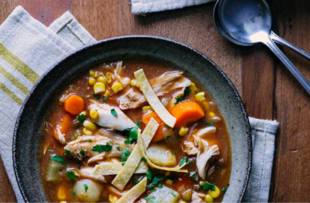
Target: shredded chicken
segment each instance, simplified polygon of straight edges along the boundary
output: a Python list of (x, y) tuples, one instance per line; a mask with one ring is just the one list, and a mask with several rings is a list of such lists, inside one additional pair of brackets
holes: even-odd
[(75, 169), (72, 170), (76, 176), (80, 177), (81, 178), (86, 178), (90, 179), (104, 183), (106, 183), (107, 182), (104, 176), (98, 175), (91, 175), (93, 170), (93, 167), (85, 167), (81, 168), (81, 170)]
[(193, 192), (191, 199), (191, 202), (194, 203), (203, 203), (204, 202), (203, 199), (205, 196), (204, 194), (196, 193), (198, 192)]
[(54, 135), (54, 136), (61, 144), (65, 144), (66, 142), (65, 135), (61, 132), (60, 127), (59, 125), (58, 125), (55, 130)]
[(206, 172), (206, 170), (208, 162), (214, 155), (219, 155), (219, 149), (217, 145), (214, 145), (210, 147), (207, 141), (204, 140), (199, 138), (196, 138), (198, 143), (199, 148), (198, 148), (199, 150), (197, 155), (196, 164), (198, 171), (199, 176), (204, 180), (206, 179), (207, 170)]
[[(118, 150), (114, 147), (112, 147), (112, 150), (108, 152), (104, 152), (100, 153), (96, 151), (93, 151), (93, 147), (97, 145), (106, 145), (108, 142), (111, 146), (116, 145), (120, 147), (120, 150), (123, 150), (128, 147), (124, 144), (125, 138), (121, 136), (116, 136), (116, 139), (113, 139), (113, 143), (112, 143), (110, 138), (105, 136), (97, 135), (92, 135), (90, 136), (84, 135), (79, 137), (75, 140), (68, 143), (65, 147), (65, 149), (70, 151), (71, 156), (79, 160), (81, 160), (86, 157), (90, 157), (88, 161), (87, 160), (87, 164), (100, 161), (107, 157), (120, 157), (122, 152)], [(133, 147), (134, 146), (129, 146), (128, 151), (132, 151)], [(84, 157), (81, 153), (82, 149), (84, 152)]]
[(198, 153), (198, 149), (193, 142), (187, 141), (185, 141), (184, 144), (185, 148), (182, 150), (189, 155), (194, 155)]
[(123, 65), (122, 61), (118, 62), (117, 61), (116, 69), (114, 71), (114, 75), (115, 77), (118, 81), (119, 82), (122, 84), (123, 88), (127, 86), (130, 82), (130, 79), (127, 77), (123, 77), (121, 76), (125, 68), (125, 67), (121, 65)]
[[(122, 112), (118, 107), (114, 107), (107, 104), (103, 104), (96, 103), (89, 105), (89, 110), (93, 110), (98, 112), (99, 114), (99, 118), (95, 120), (92, 121), (100, 126), (110, 128), (116, 130), (122, 131), (126, 129), (135, 127), (136, 125), (133, 121)], [(114, 110), (117, 113), (114, 116), (111, 112)]]
[[(162, 96), (175, 89), (182, 88), (189, 86), (192, 82), (181, 74), (183, 73), (179, 71), (172, 71), (174, 72), (169, 72), (165, 73), (158, 77), (151, 80), (150, 79), (150, 83), (153, 89), (157, 96)], [(146, 100), (142, 93), (138, 88), (133, 87), (129, 89), (127, 93), (120, 97), (120, 101), (119, 99), (120, 104), (119, 105), (121, 109), (131, 109), (139, 107), (143, 105), (146, 101)]]
[(213, 126), (208, 126), (208, 127), (197, 130), (193, 133), (196, 136), (204, 139), (209, 137), (207, 136), (210, 136), (210, 134), (215, 134), (216, 132), (216, 128)]

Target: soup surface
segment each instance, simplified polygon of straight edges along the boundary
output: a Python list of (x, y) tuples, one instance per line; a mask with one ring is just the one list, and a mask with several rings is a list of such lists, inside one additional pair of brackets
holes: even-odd
[(95, 68), (86, 73), (69, 85), (51, 106), (42, 134), (39, 156), (41, 179), (48, 200), (54, 202), (76, 202), (80, 201), (95, 202), (183, 202), (220, 202), (228, 187), (231, 168), (231, 153), (229, 136), (225, 122), (216, 104), (206, 91), (192, 78), (177, 69), (154, 63), (128, 61), (105, 64)]

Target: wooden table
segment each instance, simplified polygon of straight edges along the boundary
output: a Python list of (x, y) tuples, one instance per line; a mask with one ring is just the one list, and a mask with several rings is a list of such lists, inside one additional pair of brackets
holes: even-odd
[[(157, 35), (174, 39), (190, 45), (202, 52), (220, 66), (230, 78), (237, 88), (244, 101), (249, 116), (267, 119), (276, 119), (281, 123), (276, 139), (276, 158), (273, 172), (272, 187), (270, 195), (270, 201), (287, 201), (310, 202), (310, 163), (309, 159), (310, 153), (310, 127), (309, 123), (310, 115), (309, 107), (310, 107), (309, 96), (279, 61), (263, 46), (259, 45), (252, 47), (239, 47), (225, 40), (217, 31), (212, 21), (212, 15), (213, 3), (179, 10), (152, 14), (145, 17), (131, 15), (129, 0), (0, 0), (0, 22), (3, 22), (17, 5), (22, 5), (30, 14), (47, 26), (56, 18), (68, 10), (98, 39), (102, 39), (122, 35), (142, 34), (151, 35)], [(300, 0), (296, 1), (286, 0), (273, 0), (269, 1), (273, 14), (273, 30), (288, 41), (310, 52), (310, 0)], [(1, 161), (0, 164), (0, 201), (16, 201)], [(310, 62), (284, 47), (285, 53), (306, 77), (310, 80)]]

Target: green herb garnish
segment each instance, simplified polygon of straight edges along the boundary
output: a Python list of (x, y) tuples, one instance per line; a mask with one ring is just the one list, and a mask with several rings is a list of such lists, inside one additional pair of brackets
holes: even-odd
[(130, 156), (131, 152), (127, 149), (124, 149), (124, 154), (125, 152), (126, 156)]
[(75, 196), (76, 194), (75, 190), (74, 192), (73, 190), (72, 195)]
[(184, 90), (183, 95), (181, 96), (176, 97), (175, 105), (176, 104), (177, 104), (182, 101), (189, 95), (191, 91), (190, 87), (186, 87)]
[(85, 155), (85, 151), (84, 150), (80, 150), (80, 154), (84, 157)]
[(173, 155), (175, 155), (175, 152), (173, 151), (170, 153)]
[(176, 196), (176, 194), (172, 193), (170, 194), (173, 195), (175, 198)]
[(146, 175), (148, 180), (152, 180), (153, 175), (151, 171), (149, 170), (148, 169)]
[(136, 125), (139, 126), (141, 125), (139, 121), (135, 121)]
[(111, 113), (113, 116), (117, 116), (117, 113), (115, 109), (111, 109)]
[(167, 140), (171, 138), (171, 135), (169, 135), (165, 137), (166, 139)]
[(187, 157), (185, 157), (180, 161), (179, 166), (181, 166), (186, 163), (187, 159)]
[(78, 169), (81, 170), (81, 165), (82, 164), (78, 163)]
[(100, 95), (94, 94), (93, 93), (93, 97), (97, 100), (101, 99), (100, 98)]
[(77, 177), (76, 176), (73, 171), (67, 171), (66, 174), (68, 176), (69, 180), (73, 180)]
[(129, 140), (131, 144), (132, 143), (138, 139), (138, 126), (134, 126), (136, 127), (131, 128), (129, 136)]
[(120, 147), (119, 146), (115, 146), (115, 148), (119, 151), (120, 151)]
[(222, 191), (224, 194), (227, 190), (227, 188), (225, 187), (224, 188), (223, 186)]
[(196, 180), (196, 173), (198, 172), (194, 171), (189, 173), (191, 174), (189, 175), (192, 180)]
[(103, 153), (101, 152), (105, 151), (107, 152), (112, 150), (112, 144), (111, 146), (109, 142), (108, 142), (104, 145), (95, 145), (92, 150), (92, 151), (96, 151), (100, 153)]
[(121, 152), (121, 157), (122, 165), (124, 165), (127, 160), (127, 155), (123, 152)]
[(66, 156), (70, 156), (71, 154), (71, 152), (69, 150), (65, 149), (64, 148), (65, 154)]
[(208, 190), (215, 191), (215, 185), (211, 183), (205, 183), (203, 186), (203, 190), (208, 191)]
[(50, 159), (51, 159), (55, 161), (57, 161), (63, 163), (65, 162), (64, 158), (61, 157), (57, 155), (53, 156), (52, 155)]
[(162, 184), (157, 184), (159, 185), (156, 187), (161, 188), (164, 186)]
[(88, 185), (86, 184), (83, 185), (84, 187), (86, 193), (88, 189)]
[(77, 116), (77, 120), (78, 119), (80, 123), (83, 123), (85, 119), (85, 118), (84, 114), (80, 114)]
[(53, 153), (54, 151), (55, 150), (49, 149), (48, 148), (48, 152)]
[(301, 108), (301, 106), (298, 106), (299, 111)]
[(143, 199), (145, 200), (150, 200), (156, 198), (153, 196), (149, 196), (145, 198)]
[(170, 129), (171, 127), (167, 125), (166, 124), (167, 129)]
[(105, 103), (108, 99), (108, 97), (103, 97), (103, 101), (105, 101)]
[(213, 124), (209, 122), (205, 121), (205, 124), (211, 126), (213, 126)]
[(141, 160), (144, 162), (147, 162), (146, 158), (144, 157), (143, 156)]

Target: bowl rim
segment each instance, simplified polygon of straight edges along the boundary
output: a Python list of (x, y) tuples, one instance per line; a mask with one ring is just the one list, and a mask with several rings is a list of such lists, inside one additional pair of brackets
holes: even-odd
[(124, 36), (119, 36), (105, 39), (94, 42), (80, 48), (74, 51), (69, 53), (58, 60), (47, 69), (33, 86), (27, 95), (23, 103), (20, 108), (18, 115), (15, 122), (14, 129), (12, 147), (13, 168), (18, 187), (25, 202), (29, 202), (27, 198), (21, 182), (17, 168), (16, 155), (16, 149), (17, 131), (19, 126), (20, 120), (24, 111), (25, 107), (34, 91), (39, 85), (44, 78), (48, 77), (49, 73), (57, 66), (62, 62), (75, 55), (88, 49), (95, 46), (99, 46), (105, 43), (113, 41), (123, 40), (140, 39), (159, 40), (175, 44), (182, 47), (194, 52), (205, 60), (209, 62), (220, 74), (226, 81), (232, 90), (240, 106), (246, 126), (245, 125), (246, 130), (248, 149), (248, 156), (247, 173), (243, 188), (238, 198), (238, 202), (241, 202), (246, 190), (249, 181), (252, 164), (252, 146), (251, 129), (247, 113), (245, 107), (241, 98), (237, 90), (234, 85), (229, 78), (220, 67), (216, 64), (209, 58), (201, 52), (194, 48), (186, 44), (169, 38), (153, 35), (122, 35)]

